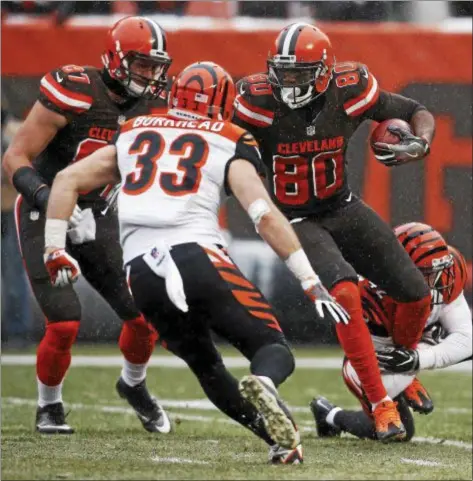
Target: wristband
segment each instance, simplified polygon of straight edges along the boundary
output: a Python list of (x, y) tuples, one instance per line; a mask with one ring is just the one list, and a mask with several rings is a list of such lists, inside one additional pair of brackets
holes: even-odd
[(320, 283), (320, 279), (314, 271), (308, 259), (306, 254), (302, 248), (292, 253), (285, 261), (285, 263), (288, 268), (301, 283), (307, 284), (307, 281), (313, 281), (314, 284)]
[(34, 204), (41, 212), (46, 213), (48, 202), (50, 192), (50, 188), (47, 185), (43, 184), (37, 191), (35, 195), (34, 196)]
[(46, 219), (45, 228), (45, 248), (49, 247), (53, 247), (65, 249), (68, 224), (67, 220), (57, 219)]
[(35, 207), (44, 212), (46, 211), (47, 203), (49, 195), (49, 187), (44, 182), (34, 168), (27, 166), (23, 166), (16, 170), (12, 178), (12, 182), (17, 191), (21, 194), (30, 206)]

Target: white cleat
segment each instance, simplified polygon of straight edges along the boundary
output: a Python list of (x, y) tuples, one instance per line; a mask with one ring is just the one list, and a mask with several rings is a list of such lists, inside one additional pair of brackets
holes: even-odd
[(300, 443), (295, 449), (287, 449), (279, 446), (277, 444), (270, 447), (269, 456), (269, 463), (274, 464), (295, 464), (295, 465), (303, 463), (303, 455), (302, 446)]

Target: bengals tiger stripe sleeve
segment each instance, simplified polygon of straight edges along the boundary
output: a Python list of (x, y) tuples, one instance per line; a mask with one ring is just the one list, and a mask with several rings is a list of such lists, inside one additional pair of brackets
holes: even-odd
[(68, 74), (63, 69), (65, 68), (60, 68), (47, 73), (43, 76), (40, 82), (40, 87), (39, 100), (43, 106), (66, 117), (70, 121), (74, 116), (82, 114), (91, 108), (93, 102), (90, 81), (86, 73), (82, 72), (77, 72)]

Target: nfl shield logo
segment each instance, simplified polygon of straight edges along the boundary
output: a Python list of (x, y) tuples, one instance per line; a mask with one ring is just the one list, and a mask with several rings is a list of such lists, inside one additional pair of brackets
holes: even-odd
[(311, 126), (307, 127), (306, 131), (307, 135), (311, 136), (315, 135), (316, 130), (315, 127), (316, 126), (310, 125)]
[(119, 116), (117, 121), (119, 125), (123, 125), (126, 121), (126, 117), (123, 115), (121, 115)]

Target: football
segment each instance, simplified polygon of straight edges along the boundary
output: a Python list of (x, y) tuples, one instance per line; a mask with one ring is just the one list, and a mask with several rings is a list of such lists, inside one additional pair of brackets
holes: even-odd
[(370, 141), (372, 149), (376, 152), (374, 145), (375, 143), (379, 142), (391, 144), (397, 144), (400, 142), (400, 138), (396, 135), (392, 133), (388, 130), (388, 127), (397, 127), (412, 133), (411, 127), (409, 123), (400, 119), (390, 119), (379, 123), (373, 132)]
[(391, 133), (388, 129), (388, 127), (398, 127), (411, 133), (412, 133), (412, 129), (408, 122), (404, 120), (398, 119), (390, 119), (382, 122), (374, 129), (371, 135), (371, 139), (370, 143), (374, 153), (377, 154), (377, 149), (373, 146), (377, 142), (382, 142), (386, 144), (398, 144), (401, 139), (395, 134)]
[(401, 140), (399, 136), (389, 131), (389, 127), (396, 127), (404, 130), (412, 134), (411, 126), (407, 122), (400, 119), (390, 119), (382, 122), (376, 127), (371, 136), (370, 143), (376, 159), (387, 166), (395, 165), (403, 160), (408, 160), (398, 155), (396, 159), (395, 155), (391, 151), (378, 148), (374, 145), (377, 143), (394, 144), (399, 144)]

